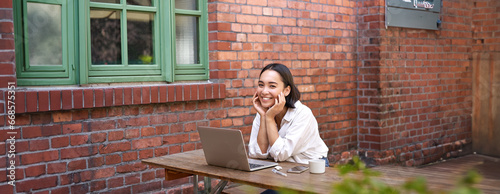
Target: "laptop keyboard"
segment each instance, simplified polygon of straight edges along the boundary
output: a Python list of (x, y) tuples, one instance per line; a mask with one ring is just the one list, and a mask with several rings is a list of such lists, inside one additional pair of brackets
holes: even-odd
[(257, 167), (265, 166), (260, 164), (249, 163), (250, 167), (250, 169), (259, 168)]

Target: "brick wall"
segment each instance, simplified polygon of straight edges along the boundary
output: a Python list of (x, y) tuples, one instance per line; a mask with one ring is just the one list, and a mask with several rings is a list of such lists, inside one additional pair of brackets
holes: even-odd
[(357, 38), (356, 27), (356, 4), (352, 1), (309, 1), (261, 0), (249, 1), (209, 1), (209, 26), (211, 79), (218, 80), (228, 85), (226, 103), (232, 105), (227, 114), (231, 119), (231, 125), (243, 129), (248, 139), (255, 112), (252, 108), (251, 98), (255, 91), (258, 76), (262, 68), (266, 65), (273, 62), (279, 62), (288, 66), (294, 76), (294, 80), (301, 92), (301, 101), (311, 108), (319, 123), (320, 134), (329, 146), (332, 160), (340, 160), (342, 151), (355, 149), (357, 140), (356, 131), (356, 45)]
[(499, 22), (500, 14), (500, 2), (493, 0), (476, 0), (473, 4), (472, 28), (473, 32), (473, 52), (496, 52), (500, 51), (500, 20)]
[[(461, 0), (444, 0), (441, 18), (443, 23), (440, 31), (433, 31), (384, 27), (384, 0), (293, 1), (289, 0), (209, 0), (209, 25), (210, 79), (217, 84), (163, 84), (113, 88), (109, 87), (37, 88), (18, 88), (16, 123), (16, 192), (51, 193), (115, 192), (132, 193), (151, 191), (192, 192), (191, 177), (165, 182), (163, 170), (140, 164), (141, 159), (201, 148), (195, 128), (201, 125), (237, 128), (243, 131), (247, 142), (255, 113), (251, 101), (260, 69), (270, 62), (282, 62), (290, 68), (302, 94), (302, 101), (312, 109), (319, 123), (321, 135), (330, 149), (329, 157), (332, 162), (344, 162), (353, 155), (359, 154), (380, 164), (395, 162), (407, 165), (417, 165), (466, 153), (471, 139), (471, 51), (498, 49), (497, 38), (498, 8), (490, 9), (496, 0), (479, 0), (472, 2)], [(12, 1), (0, 1), (0, 124), (0, 191), (15, 192), (7, 182), (7, 126), (5, 99), (7, 82), (15, 81), (12, 6)]]
[(472, 107), (471, 54), (473, 40), (470, 28), (472, 21), (472, 1), (451, 0), (444, 0), (440, 16), (443, 22), (440, 30), (436, 31), (390, 27), (385, 30), (384, 23), (384, 1), (368, 1), (359, 1), (359, 79), (360, 83), (358, 112), (359, 110), (359, 145), (362, 155), (373, 159), (380, 164), (397, 162), (406, 165), (418, 165), (435, 161), (444, 158), (453, 157), (470, 151), (471, 139), (471, 111)]

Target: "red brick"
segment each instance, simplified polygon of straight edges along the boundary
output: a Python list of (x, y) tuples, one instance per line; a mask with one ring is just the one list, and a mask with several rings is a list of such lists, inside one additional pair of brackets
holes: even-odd
[(69, 137), (55, 137), (51, 139), (51, 147), (54, 148), (66, 147), (69, 146)]
[(51, 136), (58, 135), (62, 134), (62, 125), (45, 125), (41, 127), (42, 132), (41, 134), (46, 137)]
[(169, 136), (164, 136), (163, 139), (163, 144), (171, 144), (184, 143), (189, 141), (189, 135), (187, 134), (181, 134), (177, 135)]
[(142, 95), (141, 94), (142, 88), (140, 87), (134, 87), (133, 89), (132, 87), (132, 91), (133, 97), (132, 95), (133, 103), (134, 104), (141, 104), (141, 99)]
[(183, 93), (182, 91), (183, 95), (182, 93), (183, 99), (185, 101), (190, 101), (191, 99), (191, 87), (193, 86), (189, 85), (185, 85), (184, 87), (183, 85)]
[(78, 133), (82, 132), (82, 124), (80, 123), (75, 123), (73, 124), (63, 124), (62, 126), (62, 130), (63, 134)]
[(62, 109), (67, 110), (72, 109), (73, 107), (73, 100), (72, 91), (70, 90), (62, 90)]
[(206, 98), (206, 85), (199, 85), (198, 88), (198, 100), (205, 100)]
[(108, 155), (105, 157), (106, 165), (110, 165), (117, 164), (121, 162), (121, 156), (117, 154), (113, 154), (115, 155)]
[(104, 105), (104, 93), (103, 89), (94, 89), (94, 107), (103, 107)]
[(55, 187), (58, 183), (58, 178), (57, 176), (53, 176), (51, 177), (46, 177), (28, 180), (22, 181), (16, 183), (16, 191), (19, 192), (26, 192), (32, 190), (37, 190), (47, 188)]
[(140, 176), (139, 176), (135, 174), (131, 174), (131, 175), (125, 177), (125, 183), (126, 185), (130, 185), (135, 184), (140, 182)]
[(104, 130), (115, 129), (116, 127), (115, 128), (116, 123), (115, 120), (105, 120), (101, 121), (94, 121), (90, 123), (90, 129), (93, 131), (100, 131)]
[(86, 108), (93, 108), (94, 106), (94, 90), (90, 89), (87, 89), (83, 90), (83, 98), (84, 96), (83, 104), (84, 102), (83, 107)]
[(116, 172), (119, 173), (126, 173), (140, 171), (145, 170), (147, 167), (148, 166), (139, 162), (136, 163), (125, 164), (117, 166), (116, 167)]
[(36, 112), (38, 108), (38, 93), (33, 91), (30, 91), (26, 92), (26, 104), (27, 112)]
[[(14, 62), (15, 56), (15, 55), (14, 51), (7, 51), (5, 52), (0, 52), (0, 62), (7, 62), (9, 63)], [(6, 83), (10, 82), (14, 82), (16, 81), (14, 76), (7, 76), (5, 77), (0, 77), (0, 84), (3, 86), (7, 86), (8, 84)]]
[(88, 168), (91, 168), (103, 166), (105, 162), (104, 161), (104, 157), (93, 157), (95, 158), (90, 158), (86, 161), (88, 161)]
[(106, 133), (95, 133), (91, 135), (91, 142), (93, 143), (97, 143), (106, 141)]
[(111, 167), (109, 168), (102, 169), (95, 171), (93, 172), (95, 172), (93, 178), (96, 179), (107, 178), (113, 176), (115, 173), (115, 167)]
[(101, 154), (105, 154), (118, 152), (130, 150), (131, 149), (131, 145), (130, 142), (120, 142), (118, 143), (112, 143), (105, 145), (100, 145), (99, 148), (99, 153)]
[(125, 138), (128, 139), (138, 138), (140, 135), (140, 130), (138, 129), (129, 129), (125, 131)]
[(106, 107), (108, 107), (114, 105), (113, 101), (114, 99), (113, 93), (113, 89), (111, 88), (108, 88), (104, 89), (105, 101), (104, 99), (105, 103), (104, 103)]
[(58, 160), (59, 158), (59, 156), (58, 151), (54, 150), (55, 151), (36, 152), (38, 153), (25, 154), (21, 155), (21, 164), (24, 165), (32, 164), (37, 163), (51, 161)]
[(0, 2), (0, 8), (13, 8), (13, 6), (12, 1), (4, 1)]
[(69, 187), (61, 187), (63, 188), (58, 188), (51, 190), (51, 194), (65, 194), (70, 193), (70, 191)]
[(182, 95), (183, 95), (183, 86), (177, 86), (179, 85), (175, 86), (175, 101), (184, 101), (184, 99)]
[(175, 101), (175, 86), (168, 86), (167, 97), (168, 95), (167, 102), (171, 102)]
[(42, 112), (44, 111), (48, 111), (49, 109), (49, 92), (47, 91), (41, 91), (39, 92), (38, 93), (38, 111)]
[(124, 102), (124, 105), (131, 105), (132, 103), (132, 88), (124, 88), (123, 91), (124, 89), (123, 93), (124, 92), (123, 98)]
[(72, 146), (75, 146), (89, 143), (89, 136), (87, 135), (72, 135), (74, 136), (70, 136), (70, 142)]
[(64, 111), (60, 112), (53, 112), (52, 115), (52, 119), (54, 123), (64, 122), (71, 121), (72, 119), (72, 113), (68, 111)]
[(61, 110), (61, 91), (50, 91), (50, 110)]
[[(12, 101), (8, 100), (6, 102), (6, 109), (9, 110), (13, 110), (8, 108), (10, 107), (8, 106), (12, 106), (16, 113), (22, 113), (26, 112), (25, 94), (25, 92), (15, 92), (14, 97), (15, 97), (14, 102), (16, 104), (9, 103), (11, 104), (7, 103)], [(7, 97), (9, 95), (7, 91), (6, 94)]]
[(151, 103), (158, 103), (159, 101), (159, 87), (157, 86), (152, 86), (151, 89)]
[(80, 160), (73, 160), (68, 163), (68, 171), (72, 171), (86, 169), (87, 167), (87, 161), (84, 159)]
[(143, 160), (142, 159), (152, 158), (154, 155), (154, 150), (152, 149), (146, 149), (144, 150), (140, 150), (139, 153), (139, 159)]
[(132, 151), (134, 152), (130, 152), (124, 153), (122, 154), (123, 160), (123, 162), (131, 161), (139, 159), (138, 158), (138, 156), (136, 151)]
[(61, 159), (69, 159), (83, 157), (93, 155), (97, 153), (97, 147), (95, 146), (87, 146), (83, 147), (71, 148), (61, 149)]
[(122, 131), (112, 131), (108, 133), (108, 141), (113, 141), (120, 140), (124, 138), (124, 132)]
[[(154, 181), (156, 182), (151, 182), (143, 184), (137, 185), (133, 185), (132, 188), (132, 192), (135, 193), (151, 192), (153, 191), (162, 189), (162, 182), (160, 181)], [(192, 190), (191, 192), (193, 192)], [(187, 191), (186, 193), (188, 193)]]
[(160, 86), (158, 90), (159, 90), (159, 95), (158, 93), (159, 101), (157, 102), (163, 103), (167, 102), (167, 86)]
[(122, 119), (118, 120), (117, 127), (120, 128), (124, 128), (132, 126), (144, 126), (149, 124), (148, 119), (148, 117), (139, 117), (135, 118), (130, 118)]
[(132, 141), (132, 149), (141, 149), (149, 147), (154, 147), (162, 145), (162, 138), (160, 137), (154, 137), (152, 138), (145, 138), (137, 140)]
[(117, 178), (113, 178), (107, 179), (108, 188), (113, 188), (120, 187), (124, 185), (124, 178), (122, 177), (115, 177)]
[(42, 131), (40, 126), (29, 126), (27, 127), (23, 127), (22, 130), (23, 139), (26, 139), (40, 137), (42, 136)]
[(90, 184), (90, 191), (93, 192), (102, 190), (106, 188), (106, 180), (102, 180), (98, 181), (92, 181)]
[(54, 174), (59, 173), (66, 172), (66, 162), (60, 162), (56, 163), (51, 163), (47, 164), (47, 174)]
[(122, 105), (124, 104), (123, 99), (124, 99), (123, 88), (114, 88), (114, 105)]
[(191, 95), (191, 100), (199, 100), (199, 96), (198, 92), (199, 88), (198, 90), (198, 85), (192, 85), (191, 88), (191, 93), (190, 91)]
[[(12, 22), (0, 22), (0, 33), (13, 33), (14, 31), (14, 27)], [(2, 18), (4, 18), (3, 16)]]
[(0, 190), (5, 193), (14, 193), (14, 188), (16, 188), (8, 184), (2, 184), (4, 185), (0, 185)]
[(141, 103), (144, 104), (149, 104), (151, 101), (150, 91), (150, 87), (148, 87), (144, 86), (143, 88), (142, 86), (142, 97), (141, 95), (142, 100)]
[(52, 119), (51, 118), (51, 114), (41, 113), (34, 113), (36, 114), (32, 114), (31, 117), (32, 124), (46, 124), (51, 123)]
[(46, 166), (44, 165), (38, 165), (36, 166), (31, 166), (26, 168), (25, 171), (26, 177), (35, 177), (46, 174), (45, 170), (46, 168)]
[(32, 151), (46, 150), (49, 149), (49, 140), (45, 139), (41, 140), (33, 140), (29, 141), (29, 150)]

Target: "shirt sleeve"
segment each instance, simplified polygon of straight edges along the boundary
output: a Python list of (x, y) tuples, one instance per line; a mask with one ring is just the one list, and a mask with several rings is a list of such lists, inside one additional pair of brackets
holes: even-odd
[(257, 113), (253, 122), (251, 134), (249, 144), (249, 157), (254, 158), (266, 159), (267, 158), (269, 154), (268, 152), (264, 153), (263, 154), (257, 142), (257, 138), (260, 126), (260, 115)]
[(292, 122), (287, 130), (286, 134), (283, 136), (278, 137), (278, 138), (268, 151), (271, 157), (276, 161), (284, 161), (293, 156), (304, 152), (308, 149), (306, 143), (311, 140), (312, 135), (312, 131), (318, 129), (317, 123), (312, 112), (308, 111), (299, 111), (291, 121)]

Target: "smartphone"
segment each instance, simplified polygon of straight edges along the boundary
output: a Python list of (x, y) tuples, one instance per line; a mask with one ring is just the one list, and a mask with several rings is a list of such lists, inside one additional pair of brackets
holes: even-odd
[(289, 169), (287, 172), (292, 173), (301, 173), (309, 169), (309, 167), (305, 166), (296, 166), (294, 167)]

